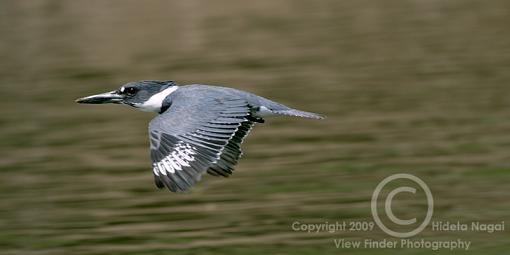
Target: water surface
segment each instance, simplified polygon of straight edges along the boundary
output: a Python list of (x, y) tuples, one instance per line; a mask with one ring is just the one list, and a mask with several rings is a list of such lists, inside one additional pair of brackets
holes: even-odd
[[(335, 249), (333, 238), (355, 240), (391, 238), (378, 229), (368, 232), (310, 234), (291, 230), (292, 222), (371, 221), (370, 200), (375, 186), (387, 175), (403, 172), (415, 174), (428, 184), (435, 197), (435, 220), (496, 222), (509, 221), (510, 141), (510, 37), (508, 30), (510, 5), (505, 1), (257, 1), (250, 2), (227, 1), (44, 1), (1, 1), (0, 6), (0, 142), (0, 254), (339, 254), (393, 254), (399, 251), (409, 254), (429, 254), (430, 250)], [(256, 127), (243, 146), (245, 153), (232, 178), (223, 179), (207, 176), (188, 194), (174, 195), (153, 185), (148, 150), (147, 124), (154, 115), (115, 105), (94, 106), (74, 104), (75, 98), (116, 88), (125, 82), (144, 79), (173, 79), (182, 84), (201, 83), (224, 85), (250, 91), (300, 109), (322, 113), (328, 117), (324, 122), (288, 118), (272, 119)], [(479, 254), (500, 254), (508, 250), (509, 231), (492, 234), (434, 232), (427, 228), (418, 238), (437, 240), (465, 239), (473, 242), (471, 250)], [(405, 195), (398, 202), (403, 218), (423, 212), (424, 202)]]

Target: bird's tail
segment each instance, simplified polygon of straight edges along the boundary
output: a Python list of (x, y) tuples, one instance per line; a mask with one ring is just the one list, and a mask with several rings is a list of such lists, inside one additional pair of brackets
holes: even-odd
[(281, 115), (301, 117), (315, 119), (324, 119), (325, 117), (315, 113), (298, 110), (262, 97), (254, 96), (256, 99), (256, 104), (261, 105), (257, 109), (257, 115), (263, 117), (275, 115)]
[(308, 118), (315, 119), (323, 119), (326, 117), (319, 115), (320, 114), (310, 112), (302, 111), (294, 109), (287, 109), (283, 110), (273, 110), (273, 113), (282, 115), (293, 116)]

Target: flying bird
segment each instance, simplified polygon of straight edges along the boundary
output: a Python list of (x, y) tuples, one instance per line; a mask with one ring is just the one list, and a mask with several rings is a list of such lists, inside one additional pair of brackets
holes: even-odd
[(231, 175), (242, 153), (240, 146), (244, 139), (256, 123), (263, 123), (265, 117), (277, 115), (294, 116), (315, 119), (323, 119), (323, 117), (315, 113), (300, 111), (251, 93), (231, 88), (197, 84), (180, 86), (175, 81), (165, 81), (147, 80), (126, 83), (117, 90), (100, 94), (84, 97), (76, 100), (77, 103), (92, 104), (98, 104), (111, 103), (128, 105), (143, 111), (160, 113), (149, 124), (150, 153), (155, 183), (158, 188), (166, 187), (173, 192), (181, 192), (189, 190), (201, 177), (206, 172), (211, 175), (227, 177)]

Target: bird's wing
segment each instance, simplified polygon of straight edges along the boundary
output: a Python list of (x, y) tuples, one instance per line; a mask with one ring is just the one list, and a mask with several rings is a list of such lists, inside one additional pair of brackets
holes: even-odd
[(240, 147), (244, 139), (250, 132), (254, 125), (254, 121), (246, 121), (242, 122), (233, 136), (229, 141), (221, 153), (220, 158), (217, 162), (211, 165), (207, 172), (208, 173), (215, 176), (220, 176), (227, 177), (232, 174), (235, 165), (236, 165), (242, 154), (241, 148)]
[(149, 131), (151, 150), (151, 156), (156, 185), (160, 188), (165, 186), (173, 192), (186, 191), (210, 168), (229, 162), (228, 164), (235, 163), (238, 158), (235, 154), (238, 146), (246, 134), (247, 122), (251, 123), (249, 117), (251, 109), (247, 102), (241, 99), (214, 99), (204, 98), (199, 101), (190, 101), (185, 98), (178, 98), (173, 100), (172, 105), (168, 110), (153, 119), (149, 125)]

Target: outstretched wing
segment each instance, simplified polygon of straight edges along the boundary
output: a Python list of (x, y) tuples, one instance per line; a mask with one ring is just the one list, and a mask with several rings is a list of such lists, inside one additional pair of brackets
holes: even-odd
[(149, 125), (152, 164), (156, 185), (160, 188), (166, 187), (173, 192), (186, 191), (209, 169), (214, 172), (226, 174), (231, 172), (241, 153), (239, 145), (253, 124), (249, 119), (250, 107), (246, 101), (241, 99), (214, 99), (202, 98), (198, 100), (181, 97), (173, 100), (172, 105), (169, 109), (152, 120)]
[(208, 173), (215, 176), (220, 176), (227, 177), (232, 174), (235, 165), (236, 165), (242, 154), (241, 148), (240, 147), (244, 139), (249, 133), (254, 126), (254, 122), (250, 121), (242, 122), (235, 133), (224, 148), (220, 156), (220, 159), (215, 163), (211, 165), (207, 172)]

